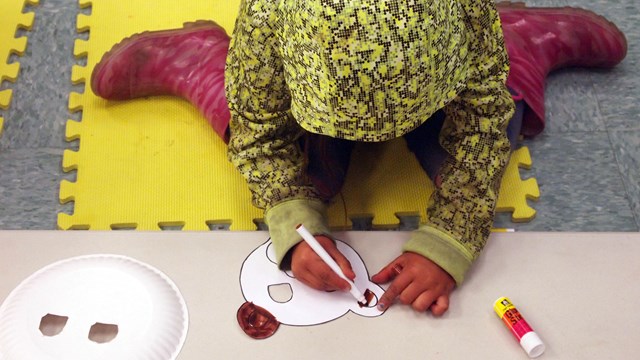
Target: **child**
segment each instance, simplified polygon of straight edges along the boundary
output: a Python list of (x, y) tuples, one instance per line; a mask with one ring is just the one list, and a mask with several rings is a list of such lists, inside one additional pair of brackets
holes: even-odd
[[(626, 56), (626, 40), (615, 26), (595, 14), (579, 9), (527, 9), (520, 5), (499, 4), (503, 25), (492, 0), (433, 1), (417, 0), (409, 4), (395, 0), (297, 0), (282, 2), (267, 0), (243, 0), (226, 60), (225, 83), (230, 115), (226, 112), (219, 59), (213, 60), (212, 48), (226, 48), (227, 39), (215, 24), (197, 23), (179, 30), (143, 34), (128, 39), (114, 48), (94, 69), (92, 84), (95, 94), (113, 99), (170, 93), (188, 98), (201, 109), (219, 134), (229, 142), (229, 158), (244, 175), (250, 187), (255, 205), (265, 209), (265, 217), (281, 268), (290, 267), (297, 279), (319, 290), (348, 290), (348, 284), (332, 272), (298, 236), (294, 227), (301, 222), (313, 233), (351, 279), (355, 276), (349, 264), (332, 242), (324, 214), (326, 203), (340, 190), (355, 141), (385, 141), (403, 135), (424, 169), (437, 185), (428, 207), (428, 221), (412, 234), (400, 255), (371, 278), (378, 283), (392, 282), (378, 304), (383, 310), (398, 300), (421, 312), (428, 310), (439, 316), (448, 309), (450, 292), (463, 282), (464, 275), (483, 248), (490, 233), (501, 177), (514, 141), (507, 138), (507, 125), (513, 140), (520, 132), (532, 136), (543, 129), (542, 95), (545, 75), (554, 68), (570, 65), (613, 66)], [(520, 111), (515, 111), (510, 89), (515, 95)], [(513, 65), (507, 82), (509, 64), (505, 42)]]

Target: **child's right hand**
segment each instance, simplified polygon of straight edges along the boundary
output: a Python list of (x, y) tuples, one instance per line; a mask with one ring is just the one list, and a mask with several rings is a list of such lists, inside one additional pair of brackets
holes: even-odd
[[(292, 251), (291, 264), (291, 269), (295, 277), (307, 285), (317, 290), (330, 291), (338, 290), (347, 291), (350, 289), (350, 285), (333, 271), (315, 252), (304, 240), (296, 245)], [(335, 243), (328, 237), (321, 235), (314, 236), (340, 267), (346, 277), (352, 280), (356, 277), (352, 269), (350, 263), (342, 253), (337, 248)]]

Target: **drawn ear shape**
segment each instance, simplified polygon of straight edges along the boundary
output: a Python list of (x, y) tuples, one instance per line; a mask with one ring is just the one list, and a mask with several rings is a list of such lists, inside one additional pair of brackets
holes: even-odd
[(39, 327), (40, 332), (45, 336), (53, 337), (60, 334), (66, 325), (68, 318), (67, 316), (61, 316), (49, 313), (42, 317)]
[(266, 256), (268, 260), (272, 263), (277, 265), (277, 260), (274, 247), (272, 243), (269, 243), (266, 250)]
[(291, 286), (287, 282), (282, 284), (273, 284), (268, 286), (269, 295), (273, 301), (280, 303), (286, 303), (291, 300), (293, 296), (293, 292)]
[(100, 344), (109, 342), (113, 340), (117, 336), (118, 332), (118, 325), (112, 324), (106, 324), (97, 322), (91, 327), (88, 338), (92, 341)]

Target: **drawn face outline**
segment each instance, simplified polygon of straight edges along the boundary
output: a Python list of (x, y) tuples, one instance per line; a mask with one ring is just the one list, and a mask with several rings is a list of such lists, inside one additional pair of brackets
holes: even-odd
[[(356, 275), (355, 285), (362, 291), (368, 288), (374, 293), (375, 297), (371, 307), (360, 307), (352, 296), (346, 292), (323, 292), (312, 289), (295, 279), (291, 271), (283, 271), (278, 268), (275, 259), (275, 253), (270, 239), (253, 251), (244, 261), (240, 273), (240, 283), (242, 292), (245, 299), (268, 310), (282, 324), (294, 326), (308, 326), (322, 324), (339, 318), (350, 312), (367, 317), (379, 316), (383, 313), (375, 307), (377, 300), (383, 294), (384, 289), (369, 280), (369, 275), (362, 259), (352, 248), (343, 241), (337, 240), (336, 244), (338, 248), (349, 260)], [(269, 286), (289, 284), (292, 294), (290, 300), (284, 302), (273, 299), (269, 292)]]

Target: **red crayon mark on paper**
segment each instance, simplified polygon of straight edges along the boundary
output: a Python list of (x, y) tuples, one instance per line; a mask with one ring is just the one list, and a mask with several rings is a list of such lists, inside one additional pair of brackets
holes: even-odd
[(250, 302), (246, 302), (238, 309), (237, 316), (237, 321), (244, 332), (249, 336), (255, 339), (264, 339), (269, 337), (275, 333), (279, 327), (280, 323), (270, 312), (265, 309)]

